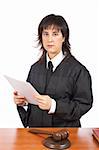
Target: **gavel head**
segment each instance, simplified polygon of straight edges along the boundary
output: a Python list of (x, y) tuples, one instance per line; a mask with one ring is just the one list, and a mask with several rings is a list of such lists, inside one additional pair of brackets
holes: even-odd
[(61, 141), (67, 139), (69, 135), (69, 132), (67, 130), (63, 129), (55, 132), (54, 132), (52, 136), (54, 141)]
[(53, 135), (48, 137), (43, 141), (43, 145), (47, 147), (47, 148), (59, 150), (62, 150), (66, 148), (66, 149), (70, 147), (71, 145), (71, 143), (68, 138), (69, 134), (69, 132), (65, 129), (61, 129), (63, 130), (59, 130), (55, 132), (51, 132), (53, 133), (50, 135)]

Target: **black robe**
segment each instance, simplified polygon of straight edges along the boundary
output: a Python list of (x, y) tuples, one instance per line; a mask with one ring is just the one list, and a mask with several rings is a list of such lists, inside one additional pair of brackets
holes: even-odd
[(30, 127), (79, 127), (81, 126), (80, 122), (80, 118), (86, 113), (89, 111), (92, 106), (93, 101), (92, 88), (91, 77), (89, 72), (84, 65), (83, 65), (78, 61), (70, 54), (69, 53), (57, 67), (53, 73), (51, 77), (48, 85), (46, 87), (46, 77), (47, 73), (46, 64), (46, 59), (45, 55), (37, 62), (31, 66), (28, 76), (27, 81), (30, 82), (39, 93), (44, 95), (48, 95), (56, 101), (56, 109), (54, 113), (52, 114), (48, 114), (48, 111), (44, 110), (42, 110), (37, 106), (32, 104), (28, 104), (28, 108), (26, 112), (22, 106), (17, 106), (18, 111), (24, 126), (25, 127), (29, 126)]

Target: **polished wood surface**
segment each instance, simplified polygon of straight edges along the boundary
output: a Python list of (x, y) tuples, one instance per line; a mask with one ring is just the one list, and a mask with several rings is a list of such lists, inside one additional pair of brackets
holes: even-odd
[[(28, 132), (29, 128), (22, 128), (14, 129), (8, 128), (10, 129), (5, 128), (1, 128), (0, 131), (0, 150), (50, 150), (42, 145), (42, 141), (47, 137), (49, 136), (47, 135), (36, 135)], [(67, 129), (69, 132), (69, 139), (71, 142), (71, 147), (67, 150), (99, 150), (99, 144), (93, 136), (92, 133), (92, 129), (86, 128), (67, 128)], [(41, 128), (39, 129), (51, 131), (56, 131), (60, 129), (61, 128)]]

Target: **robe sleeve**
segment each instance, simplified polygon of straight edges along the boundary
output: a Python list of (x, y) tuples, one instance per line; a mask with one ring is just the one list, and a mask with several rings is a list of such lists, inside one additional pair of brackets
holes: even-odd
[(81, 117), (91, 109), (93, 102), (92, 87), (92, 83), (90, 74), (87, 69), (82, 69), (81, 71), (80, 69), (79, 75), (78, 75), (76, 80), (75, 81), (73, 91), (73, 95), (71, 99), (67, 96), (62, 99), (57, 100), (56, 103), (57, 103), (56, 108), (56, 113), (55, 111), (56, 115), (57, 115), (63, 119), (65, 119), (71, 121), (80, 119)]

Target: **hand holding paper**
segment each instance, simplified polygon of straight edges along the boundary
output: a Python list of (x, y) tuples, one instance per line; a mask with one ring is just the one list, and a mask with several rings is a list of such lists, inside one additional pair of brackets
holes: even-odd
[(13, 98), (16, 105), (20, 106), (24, 106), (28, 104), (28, 103), (25, 97), (21, 95), (16, 91), (13, 92), (14, 97)]
[(14, 89), (16, 91), (25, 97), (26, 99), (29, 103), (37, 105), (37, 102), (35, 98), (35, 95), (40, 95), (36, 90), (30, 83), (17, 80), (8, 76), (4, 75), (4, 76), (8, 81)]
[(37, 102), (40, 109), (45, 110), (50, 110), (52, 102), (52, 98), (47, 95), (38, 95), (34, 97), (37, 98)]

